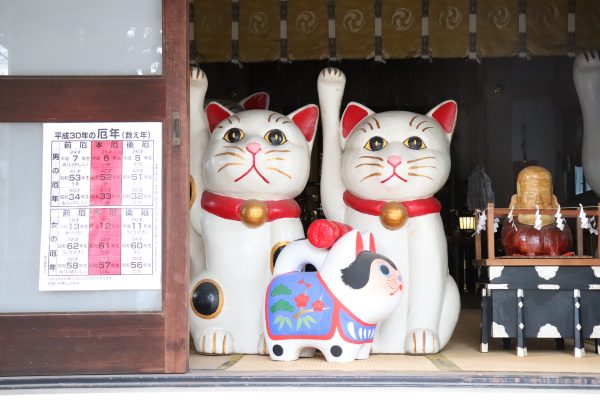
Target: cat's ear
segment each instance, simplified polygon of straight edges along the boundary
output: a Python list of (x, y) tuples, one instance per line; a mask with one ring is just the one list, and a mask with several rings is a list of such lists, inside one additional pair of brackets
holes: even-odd
[(232, 115), (234, 113), (217, 102), (211, 102), (206, 106), (205, 110), (207, 117), (209, 125), (209, 129), (211, 133), (213, 132), (215, 127), (219, 125), (220, 121), (221, 122)]
[(359, 103), (355, 102), (350, 102), (346, 107), (342, 115), (341, 122), (341, 126), (342, 142), (345, 143), (345, 141), (354, 128), (365, 118), (370, 115), (374, 114), (374, 112), (368, 108)]
[(318, 124), (319, 116), (319, 107), (313, 104), (309, 104), (289, 114), (288, 117), (296, 124), (303, 134), (307, 141), (311, 150), (313, 145)]
[(427, 116), (431, 117), (439, 123), (447, 134), (446, 137), (450, 143), (455, 127), (457, 118), (457, 103), (453, 100), (448, 100), (438, 105), (428, 112)]
[(270, 97), (268, 93), (264, 92), (257, 92), (241, 100), (239, 104), (246, 110), (253, 110), (257, 109), (268, 110), (270, 102)]

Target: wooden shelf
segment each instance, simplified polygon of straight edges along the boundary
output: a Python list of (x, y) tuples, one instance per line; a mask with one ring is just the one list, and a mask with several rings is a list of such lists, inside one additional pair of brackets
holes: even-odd
[(582, 266), (600, 266), (600, 258), (593, 258), (590, 256), (579, 256), (575, 257), (500, 257), (492, 259), (482, 259), (473, 261), (475, 266), (521, 266), (525, 267), (538, 266), (556, 266), (567, 267), (571, 266), (575, 267)]
[[(564, 256), (552, 257), (546, 256), (530, 257), (524, 256), (496, 257), (495, 241), (494, 234), (494, 219), (505, 217), (512, 211), (508, 208), (495, 208), (494, 203), (488, 203), (486, 212), (487, 214), (486, 234), (487, 238), (487, 250), (488, 258), (482, 258), (482, 242), (480, 233), (475, 235), (475, 259), (472, 264), (475, 266), (521, 266), (525, 267), (538, 266), (600, 266), (600, 258), (596, 258), (584, 254), (584, 246), (583, 244), (584, 232), (579, 222), (576, 226), (575, 241), (576, 245), (575, 252), (575, 256)], [(592, 209), (587, 207), (585, 211), (589, 218), (594, 217), (600, 221), (600, 203)], [(579, 209), (562, 209), (561, 212), (564, 218), (577, 218), (579, 214)], [(536, 209), (513, 209), (513, 215), (516, 216), (520, 214), (535, 214)], [(539, 209), (540, 214), (548, 215), (552, 215), (557, 211), (553, 209)], [(599, 240), (596, 249), (600, 255), (600, 242)]]

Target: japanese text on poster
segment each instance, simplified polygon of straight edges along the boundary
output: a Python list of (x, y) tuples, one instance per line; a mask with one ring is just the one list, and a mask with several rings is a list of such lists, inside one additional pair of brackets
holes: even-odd
[(40, 291), (156, 289), (161, 288), (161, 268), (162, 124), (157, 122), (130, 123), (46, 123), (43, 127), (42, 227), (39, 286)]

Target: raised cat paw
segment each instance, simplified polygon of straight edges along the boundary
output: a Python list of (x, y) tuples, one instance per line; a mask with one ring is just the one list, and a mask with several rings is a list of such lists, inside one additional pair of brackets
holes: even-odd
[(206, 75), (202, 69), (198, 67), (194, 66), (193, 65), (190, 69), (190, 77), (192, 81), (205, 81), (207, 80)]
[(597, 48), (592, 50), (587, 50), (579, 53), (575, 60), (574, 65), (574, 69), (576, 73), (583, 72), (587, 69), (596, 69), (600, 68), (600, 52)]
[[(575, 85), (583, 107), (585, 110), (587, 104), (595, 103), (597, 98), (597, 91), (600, 84), (600, 50), (590, 50), (579, 53), (575, 60), (573, 69)], [(595, 114), (596, 107), (592, 106)]]
[(407, 353), (414, 354), (426, 354), (437, 353), (440, 349), (438, 336), (432, 331), (428, 329), (414, 329), (407, 334), (405, 341), (405, 349)]
[(199, 335), (193, 337), (197, 352), (205, 354), (232, 354), (233, 350), (233, 342), (231, 334), (225, 330), (214, 328), (203, 330)]
[(204, 101), (206, 92), (208, 85), (208, 80), (206, 75), (202, 69), (194, 66), (190, 68), (190, 107), (191, 113), (190, 117), (192, 120), (190, 121), (192, 132), (192, 134), (197, 133), (201, 130), (203, 130), (203, 122), (197, 120), (202, 113), (198, 112), (204, 109)]
[(332, 67), (328, 67), (323, 69), (319, 75), (318, 80), (318, 84), (328, 83), (331, 84), (345, 84), (346, 78), (344, 74), (340, 69)]

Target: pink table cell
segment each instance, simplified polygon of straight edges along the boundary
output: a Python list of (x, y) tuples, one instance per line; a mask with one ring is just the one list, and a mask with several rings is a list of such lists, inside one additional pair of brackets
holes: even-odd
[(92, 141), (90, 176), (90, 205), (121, 205), (122, 199), (122, 142), (118, 141)]
[(111, 209), (90, 209), (90, 224), (88, 251), (88, 275), (121, 275), (121, 210)]

